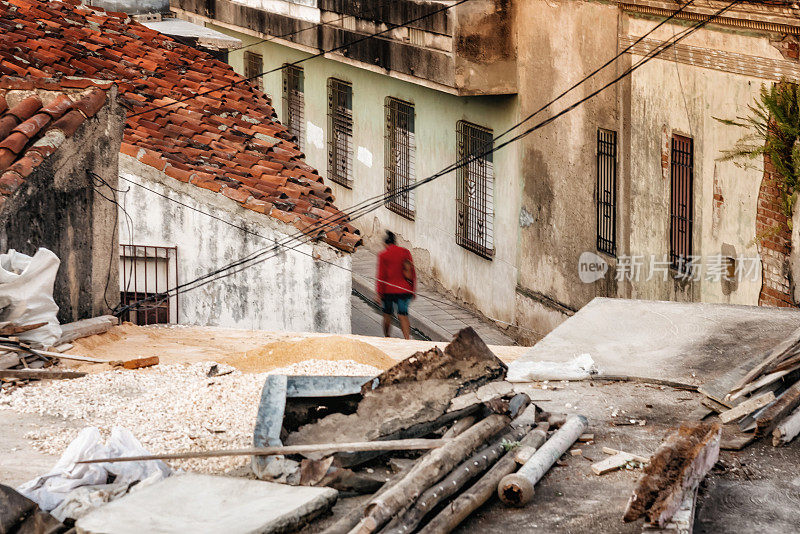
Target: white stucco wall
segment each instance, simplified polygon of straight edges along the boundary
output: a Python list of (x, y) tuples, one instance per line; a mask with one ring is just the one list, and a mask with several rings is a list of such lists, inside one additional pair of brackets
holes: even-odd
[[(301, 244), (293, 251), (282, 247), (276, 256), (227, 277), (178, 295), (179, 323), (266, 330), (313, 331), (339, 333), (350, 333), (351, 257), (323, 244)], [(129, 190), (120, 195), (120, 202), (133, 222), (132, 236), (125, 213), (120, 213), (120, 242), (140, 245), (177, 246), (178, 283), (182, 284), (285, 239), (295, 229), (265, 215), (247, 210), (222, 195), (174, 179), (121, 153), (120, 158), (120, 188)], [(154, 193), (125, 180), (141, 184), (160, 194)], [(217, 218), (200, 213), (191, 208), (196, 208)], [(181, 206), (173, 200), (191, 207)]]

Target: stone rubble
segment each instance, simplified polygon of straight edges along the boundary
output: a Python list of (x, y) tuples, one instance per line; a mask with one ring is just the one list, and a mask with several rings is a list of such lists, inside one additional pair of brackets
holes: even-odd
[[(140, 370), (115, 370), (91, 374), (78, 379), (43, 382), (22, 387), (0, 397), (0, 409), (10, 409), (17, 412), (56, 416), (54, 423), (27, 434), (36, 450), (59, 456), (84, 426), (98, 426), (105, 439), (114, 425), (127, 428), (153, 453), (251, 447), (252, 433), (262, 387), (267, 374), (336, 375), (378, 375), (380, 369), (350, 361), (308, 360), (266, 373), (246, 374), (224, 364), (218, 364), (218, 371), (222, 376), (206, 377), (214, 362), (162, 365)], [(203, 459), (190, 459), (171, 462), (172, 467), (212, 474), (221, 474), (249, 463), (249, 456)], [(58, 418), (62, 418), (68, 425), (59, 424)]]

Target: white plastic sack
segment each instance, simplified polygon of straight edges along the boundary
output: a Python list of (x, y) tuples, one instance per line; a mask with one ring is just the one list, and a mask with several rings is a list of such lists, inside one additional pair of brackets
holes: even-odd
[(58, 307), (53, 298), (53, 292), (56, 275), (60, 264), (59, 258), (48, 249), (40, 248), (33, 257), (21, 253), (11, 249), (5, 254), (0, 254), (0, 322), (11, 322), (18, 325), (28, 325), (45, 322), (47, 325), (18, 335), (19, 339), (35, 347), (49, 347), (56, 343), (61, 335), (61, 328), (57, 319)]
[(599, 374), (599, 370), (589, 354), (582, 354), (566, 362), (538, 361), (515, 361), (510, 363), (507, 375), (507, 381), (514, 382), (541, 381), (546, 380), (577, 380)]
[[(136, 481), (147, 479), (152, 482), (166, 478), (171, 472), (170, 468), (162, 461), (108, 463), (98, 464), (75, 464), (81, 460), (149, 454), (128, 430), (118, 427), (113, 428), (107, 445), (102, 442), (99, 430), (95, 427), (87, 427), (82, 430), (76, 439), (72, 441), (53, 468), (46, 474), (21, 485), (17, 489), (21, 494), (36, 502), (45, 512), (57, 508), (74, 489), (85, 486), (106, 485), (110, 475), (115, 475), (114, 485), (128, 485)], [(96, 500), (97, 495), (91, 497)]]

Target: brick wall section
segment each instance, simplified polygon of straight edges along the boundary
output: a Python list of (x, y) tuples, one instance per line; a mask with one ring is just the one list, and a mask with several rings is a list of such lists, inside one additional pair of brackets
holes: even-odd
[(769, 158), (764, 156), (764, 174), (758, 197), (756, 228), (756, 235), (759, 252), (762, 258), (762, 286), (759, 298), (759, 305), (769, 306), (790, 307), (795, 306), (791, 296), (791, 282), (789, 278), (789, 255), (791, 247), (791, 233), (787, 226), (787, 217), (781, 212), (780, 189), (783, 180), (777, 173)]

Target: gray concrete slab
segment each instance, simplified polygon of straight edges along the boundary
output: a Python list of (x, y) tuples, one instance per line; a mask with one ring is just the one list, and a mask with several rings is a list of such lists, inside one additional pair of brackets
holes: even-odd
[(590, 355), (604, 374), (647, 377), (699, 384), (715, 379), (751, 358), (767, 350), (800, 326), (800, 310), (780, 308), (600, 298), (596, 298), (551, 332), (510, 366), (509, 376), (514, 376), (527, 361), (566, 361), (585, 353)]
[(55, 416), (34, 414), (20, 414), (7, 409), (0, 409), (0, 466), (0, 483), (14, 487), (33, 479), (50, 471), (57, 461), (58, 456), (40, 452), (34, 449), (31, 441), (25, 436), (30, 432), (40, 431), (44, 427), (50, 427), (55, 424), (65, 428), (82, 427), (77, 421), (68, 421)]
[(139, 534), (145, 532), (157, 532), (161, 534), (206, 533), (246, 534), (290, 532), (302, 526), (305, 522), (330, 508), (336, 502), (338, 491), (328, 488), (293, 486), (254, 480), (194, 474), (172, 476), (160, 482), (131, 493), (97, 509), (78, 520), (75, 527), (79, 533), (106, 534)]

